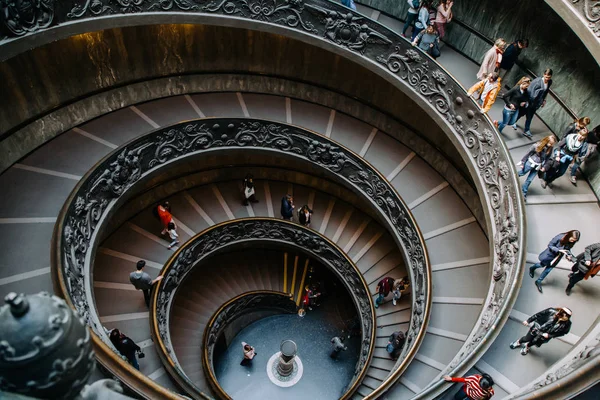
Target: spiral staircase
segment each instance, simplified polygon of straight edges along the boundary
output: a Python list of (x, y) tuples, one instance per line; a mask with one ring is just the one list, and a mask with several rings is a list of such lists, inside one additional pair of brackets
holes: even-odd
[[(428, 388), (437, 383), (455, 358), (461, 357), (473, 331), (477, 328), (493, 283), (491, 245), (485, 222), (464, 193), (456, 193), (456, 182), (447, 181), (421, 154), (422, 149), (411, 148), (394, 133), (376, 127), (349, 112), (288, 96), (226, 90), (218, 92), (179, 95), (132, 105), (105, 114), (61, 134), (18, 161), (0, 175), (0, 222), (3, 238), (0, 245), (0, 293), (51, 291), (59, 286), (53, 283), (48, 258), (55, 223), (74, 186), (104, 157), (142, 135), (180, 122), (202, 118), (257, 118), (293, 125), (315, 132), (347, 148), (374, 167), (391, 184), (411, 212), (425, 242), (431, 268), (432, 302), (428, 324), (420, 348), (397, 381), (380, 396), (387, 399), (434, 398)], [(408, 274), (405, 257), (391, 233), (364, 204), (326, 190), (311, 176), (286, 180), (285, 165), (280, 171), (255, 165), (237, 168), (228, 165), (223, 177), (198, 183), (182, 190), (164, 189), (165, 196), (156, 195), (153, 200), (168, 200), (172, 206), (182, 244), (209, 227), (241, 218), (278, 217), (281, 197), (288, 193), (294, 196), (296, 205), (307, 204), (315, 211), (311, 228), (341, 248), (358, 268), (374, 297), (377, 282), (384, 276), (402, 277)], [(544, 295), (540, 295), (526, 276), (515, 303), (497, 337), (468, 372), (487, 372), (495, 379), (496, 398), (516, 398), (530, 383), (549, 373), (561, 360), (588, 343), (583, 341), (596, 328), (598, 315), (591, 301), (600, 294), (600, 282), (588, 281), (567, 297), (564, 293), (570, 264), (562, 262), (544, 282)], [(146, 357), (140, 361), (141, 373), (173, 393), (184, 394), (165, 368), (150, 329), (150, 315), (141, 295), (130, 285), (128, 277), (138, 259), (145, 259), (148, 272), (155, 277), (172, 255), (148, 204), (141, 199), (127, 218), (117, 219), (95, 253), (92, 281), (95, 305), (101, 325), (128, 333), (145, 351)], [(246, 292), (265, 289), (299, 295), (306, 266), (302, 256), (291, 253), (284, 259), (267, 255), (260, 263), (231, 263), (216, 271), (199, 271), (189, 276), (173, 304), (170, 323), (171, 340), (181, 367), (203, 394), (211, 395), (200, 355), (205, 324), (225, 301)], [(580, 252), (586, 244), (598, 241), (599, 201), (585, 180), (574, 187), (564, 178), (545, 191), (533, 182), (526, 207), (527, 241), (527, 262), (531, 264), (553, 235), (571, 229), (580, 229), (583, 241), (574, 248)], [(375, 348), (364, 378), (351, 397), (359, 400), (377, 391), (399, 367), (384, 351), (390, 333), (409, 328), (412, 310), (411, 294), (406, 296), (394, 307), (389, 300), (376, 310)], [(565, 304), (575, 311), (571, 333), (524, 357), (508, 350), (508, 343), (524, 333), (520, 321), (543, 308)], [(437, 61), (466, 88), (472, 83), (478, 66), (446, 47)], [(515, 164), (523, 156), (531, 142), (507, 127), (502, 136)], [(258, 169), (256, 193), (259, 203), (241, 204), (241, 178), (251, 169)], [(398, 33), (403, 22), (360, 4), (358, 11)], [(551, 133), (541, 121), (535, 118), (532, 128), (535, 140)], [(425, 152), (444, 159), (440, 150), (430, 143)], [(501, 117), (501, 106), (496, 103), (489, 115), (494, 119)]]

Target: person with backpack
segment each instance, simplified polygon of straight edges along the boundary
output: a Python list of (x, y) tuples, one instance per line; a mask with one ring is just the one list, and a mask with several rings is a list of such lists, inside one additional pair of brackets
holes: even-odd
[(348, 347), (344, 345), (344, 337), (339, 337), (337, 336), (331, 339), (332, 348), (333, 346), (332, 352), (329, 356), (335, 360), (341, 351), (346, 351)]
[(428, 54), (433, 58), (436, 59), (440, 56), (439, 43), (439, 38), (435, 30), (434, 26), (430, 25), (424, 30), (423, 30), (417, 35), (412, 43), (413, 46), (417, 46), (424, 52)]
[(139, 354), (140, 358), (144, 358), (144, 354), (139, 346), (131, 339), (122, 333), (117, 329), (113, 329), (110, 333), (109, 337), (112, 343), (117, 350), (124, 356), (125, 356), (131, 365), (138, 370), (140, 369), (136, 354)]
[(392, 290), (395, 280), (394, 278), (390, 277), (384, 277), (378, 284), (376, 288), (376, 292), (378, 295), (375, 301), (375, 308), (378, 308), (385, 298)]
[(386, 349), (389, 355), (394, 361), (398, 359), (406, 338), (404, 333), (400, 331), (396, 331), (390, 335)]
[(548, 185), (552, 186), (553, 181), (564, 175), (574, 158), (583, 153), (585, 144), (587, 139), (588, 132), (586, 128), (582, 128), (578, 133), (573, 133), (568, 135), (559, 141), (553, 156), (549, 158), (544, 166), (546, 172), (541, 182), (542, 188), (546, 188)]
[(576, 261), (572, 267), (572, 272), (569, 276), (569, 283), (565, 291), (568, 296), (570, 296), (572, 288), (580, 281), (595, 277), (600, 271), (600, 243), (595, 243), (586, 247), (583, 253), (579, 254), (576, 258)]
[(552, 308), (553, 307), (540, 311), (521, 323), (529, 328), (527, 334), (510, 344), (511, 350), (521, 346), (521, 355), (527, 355), (531, 347), (535, 346), (540, 347), (554, 338), (563, 336), (569, 333), (571, 326), (571, 321), (572, 311), (566, 307), (560, 307)]
[(414, 23), (416, 22), (421, 4), (421, 0), (406, 0), (409, 6), (405, 20), (405, 23), (402, 32), (402, 36), (406, 38), (406, 32), (410, 26), (414, 31)]
[(454, 382), (463, 383), (461, 390), (454, 395), (454, 400), (489, 400), (494, 394), (493, 386), (494, 382), (491, 376), (485, 373), (460, 378), (462, 377), (456, 377), (444, 376), (444, 380), (448, 382)]
[(414, 42), (415, 38), (420, 32), (424, 30), (430, 25), (429, 8), (429, 1), (427, 0), (422, 1), (422, 2), (418, 12), (417, 19), (415, 23), (415, 27), (412, 34), (411, 42)]
[(130, 281), (133, 286), (138, 290), (142, 290), (143, 292), (146, 305), (149, 307), (150, 301), (150, 293), (152, 286), (164, 278), (161, 274), (153, 280), (147, 273), (143, 271), (147, 263), (143, 260), (139, 260), (136, 265), (137, 270), (131, 273), (130, 274)]

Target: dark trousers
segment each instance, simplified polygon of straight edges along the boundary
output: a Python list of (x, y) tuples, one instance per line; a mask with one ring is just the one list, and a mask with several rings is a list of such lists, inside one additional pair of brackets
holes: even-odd
[(411, 25), (414, 29), (414, 24), (417, 19), (418, 15), (419, 14), (412, 13), (408, 12), (410, 13), (407, 13), (406, 21), (403, 28), (402, 32), (403, 36)]
[(540, 345), (543, 343), (537, 338), (542, 336), (540, 336), (535, 334), (530, 330), (529, 330), (526, 335), (525, 335), (518, 340), (523, 344), (524, 343), (528, 343), (528, 347), (531, 347), (535, 345)]
[(144, 296), (145, 302), (148, 308), (149, 308), (150, 304), (150, 290), (148, 289), (142, 289)]
[(576, 265), (574, 268), (575, 270), (569, 279), (569, 283), (567, 287), (567, 290), (571, 290), (574, 286), (576, 284), (582, 280), (584, 279), (585, 274), (577, 269)]
[(464, 388), (462, 388), (455, 394), (454, 399), (455, 400), (471, 400), (471, 398), (464, 392)]
[(518, 118), (516, 119), (520, 119), (523, 115), (524, 117), (525, 115), (526, 119), (524, 130), (525, 132), (530, 131), (530, 129), (531, 123), (537, 109), (534, 109), (536, 108), (530, 106), (524, 109), (525, 108), (520, 108), (519, 111)]

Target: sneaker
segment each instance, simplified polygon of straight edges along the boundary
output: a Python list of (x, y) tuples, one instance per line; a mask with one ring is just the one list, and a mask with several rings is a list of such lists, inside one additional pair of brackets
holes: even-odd
[(547, 186), (547, 182), (543, 179), (541, 179), (541, 185), (543, 189), (546, 189)]
[(529, 131), (524, 131), (523, 133), (524, 137), (525, 135), (526, 137), (531, 139), (532, 137), (532, 133)]
[(377, 310), (379, 306), (376, 302), (374, 306)]
[(543, 293), (543, 291), (542, 287), (541, 282), (537, 281), (535, 281), (535, 284), (537, 288), (540, 293)]
[(517, 130), (517, 124), (512, 124), (514, 125), (511, 125), (514, 130)]
[(531, 267), (529, 269), (529, 276), (532, 278), (534, 278), (534, 269), (535, 268)]
[(520, 353), (524, 356), (528, 354), (529, 350), (529, 348), (530, 347), (526, 346), (522, 348)]
[(577, 180), (575, 176), (571, 176), (570, 178), (570, 182), (574, 185), (577, 185)]
[(397, 302), (396, 299), (392, 299), (394, 300), (392, 301), (394, 306), (396, 306)]
[(527, 198), (528, 197), (524, 196), (524, 203), (527, 203)]
[(516, 342), (511, 343), (509, 347), (512, 349), (516, 349), (516, 348), (521, 346), (521, 344), (519, 340), (514, 341)]

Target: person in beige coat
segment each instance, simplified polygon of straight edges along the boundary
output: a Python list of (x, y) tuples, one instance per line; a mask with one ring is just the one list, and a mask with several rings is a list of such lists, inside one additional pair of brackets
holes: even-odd
[(480, 68), (477, 74), (477, 79), (481, 81), (485, 79), (489, 74), (495, 72), (499, 66), (502, 59), (502, 54), (506, 45), (505, 39), (499, 38), (501, 39), (497, 39), (494, 45), (491, 49), (487, 51), (485, 55)]

